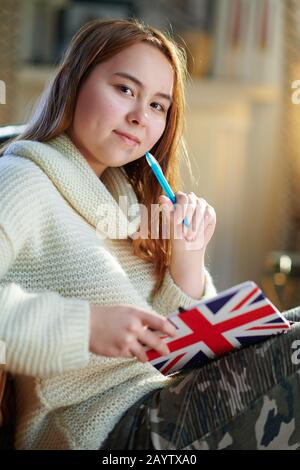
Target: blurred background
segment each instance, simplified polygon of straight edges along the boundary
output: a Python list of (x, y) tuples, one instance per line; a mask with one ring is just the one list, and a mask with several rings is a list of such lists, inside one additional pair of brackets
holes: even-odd
[(206, 263), (219, 291), (247, 280), (255, 280), (281, 311), (300, 304), (300, 92), (300, 32), (300, 0), (146, 0), (87, 1), (63, 0), (0, 0), (0, 126), (19, 125), (26, 123), (34, 103), (52, 76), (70, 38), (87, 21), (97, 18), (139, 18), (152, 25), (172, 34), (175, 40), (187, 49), (190, 78), (187, 88), (186, 140), (194, 179), (190, 178), (187, 168), (183, 167), (184, 190), (191, 191), (204, 198), (215, 208), (217, 215), (216, 231), (207, 251)]

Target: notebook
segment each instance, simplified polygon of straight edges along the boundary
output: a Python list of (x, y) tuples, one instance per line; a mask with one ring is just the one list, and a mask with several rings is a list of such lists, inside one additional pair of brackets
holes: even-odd
[(167, 375), (205, 363), (212, 359), (248, 345), (262, 341), (273, 335), (285, 332), (291, 327), (290, 323), (269, 300), (254, 281), (247, 281), (228, 289), (205, 301), (201, 301), (188, 309), (180, 308), (167, 317), (177, 329), (177, 335), (173, 338), (156, 332), (167, 344), (170, 350), (169, 355), (161, 355), (158, 351), (145, 347), (145, 351), (148, 357), (148, 361), (162, 373)]

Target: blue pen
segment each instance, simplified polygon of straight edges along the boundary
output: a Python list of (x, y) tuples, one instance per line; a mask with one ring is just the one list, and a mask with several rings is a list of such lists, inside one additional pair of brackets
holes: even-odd
[[(156, 177), (163, 190), (164, 190), (166, 194), (172, 202), (174, 205), (176, 202), (176, 197), (165, 177), (160, 166), (158, 162), (155, 158), (150, 152), (146, 152), (145, 155), (148, 163)], [(189, 223), (185, 216), (183, 223), (186, 227), (189, 227)]]

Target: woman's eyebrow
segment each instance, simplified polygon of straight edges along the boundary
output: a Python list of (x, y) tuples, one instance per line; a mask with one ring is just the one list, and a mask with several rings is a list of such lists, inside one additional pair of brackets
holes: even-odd
[[(117, 72), (113, 74), (113, 76), (117, 75), (128, 79), (135, 83), (140, 87), (143, 88), (145, 87), (142, 82), (135, 77), (127, 73), (123, 72)], [(171, 103), (172, 103), (172, 99), (170, 95), (163, 93), (159, 92), (155, 95), (158, 96), (162, 97), (166, 99)]]

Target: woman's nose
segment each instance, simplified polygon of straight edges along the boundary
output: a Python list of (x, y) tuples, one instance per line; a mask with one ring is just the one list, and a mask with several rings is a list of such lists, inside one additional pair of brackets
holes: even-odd
[(140, 105), (138, 106), (137, 106), (128, 113), (128, 118), (131, 123), (133, 122), (140, 125), (144, 126), (147, 124), (148, 120), (148, 112), (144, 105)]

